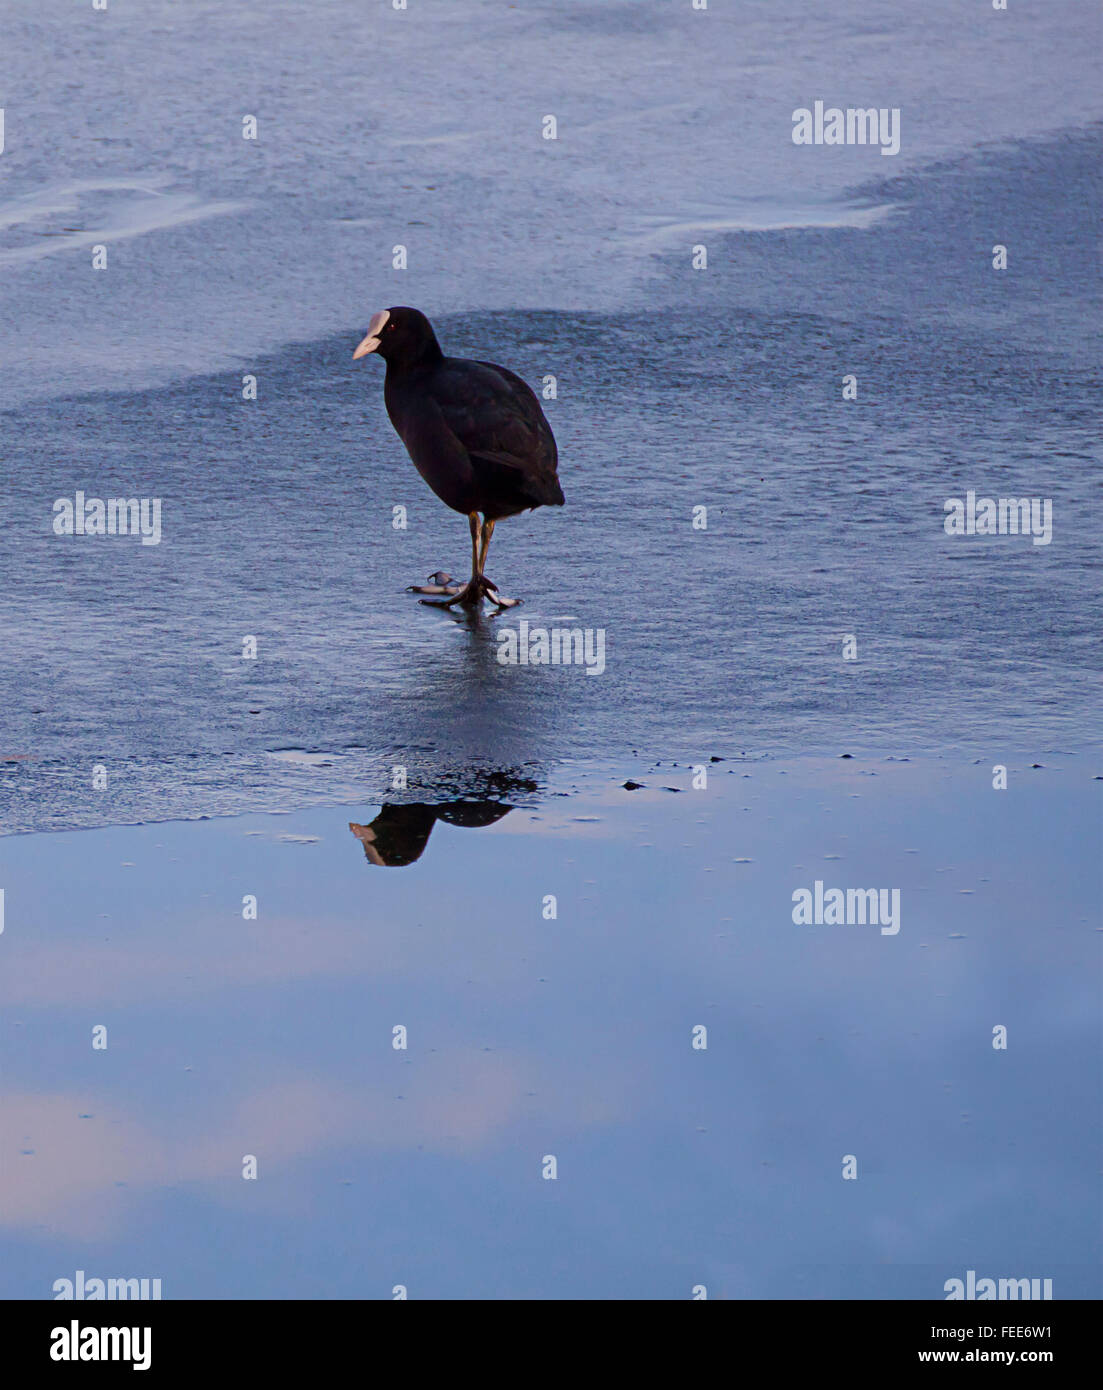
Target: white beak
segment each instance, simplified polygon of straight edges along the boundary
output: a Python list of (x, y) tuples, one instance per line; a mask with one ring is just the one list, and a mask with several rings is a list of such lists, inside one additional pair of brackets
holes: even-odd
[(378, 349), (380, 342), (379, 334), (389, 319), (389, 311), (380, 311), (372, 316), (367, 333), (354, 351), (353, 358), (356, 360)]

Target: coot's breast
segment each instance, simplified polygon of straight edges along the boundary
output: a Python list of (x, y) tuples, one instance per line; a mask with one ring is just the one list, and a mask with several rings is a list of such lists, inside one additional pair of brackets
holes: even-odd
[(448, 425), (439, 407), (430, 395), (416, 389), (416, 384), (405, 381), (394, 383), (389, 372), (383, 390), (389, 417), (418, 472), (438, 497), (448, 506), (465, 514), (479, 509), (474, 490), (474, 474), (469, 453)]

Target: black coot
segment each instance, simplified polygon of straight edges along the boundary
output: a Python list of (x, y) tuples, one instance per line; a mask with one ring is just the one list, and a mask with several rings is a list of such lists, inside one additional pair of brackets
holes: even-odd
[(482, 572), (496, 521), (544, 505), (562, 505), (565, 499), (557, 477), (556, 442), (535, 394), (519, 376), (496, 364), (443, 356), (429, 320), (417, 309), (399, 306), (374, 314), (366, 334), (354, 353), (356, 359), (376, 351), (387, 363), (383, 395), (389, 417), (421, 476), (446, 505), (468, 516), (472, 546), (472, 578), (462, 587), (443, 571), (432, 575), (428, 586), (410, 586), (414, 592), (446, 596), (424, 602), (478, 604), (484, 595), (499, 607), (513, 606), (520, 600), (504, 598)]

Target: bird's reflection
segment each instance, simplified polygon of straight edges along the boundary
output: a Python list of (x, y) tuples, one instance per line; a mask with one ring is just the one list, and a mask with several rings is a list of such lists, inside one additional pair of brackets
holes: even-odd
[[(384, 805), (378, 815), (368, 824), (349, 823), (350, 832), (360, 841), (369, 864), (388, 867), (408, 866), (418, 860), (428, 843), (433, 827), (438, 820), (460, 827), (477, 828), (489, 826), (506, 816), (515, 807), (499, 799), (489, 799), (484, 796), (459, 796), (433, 803), (404, 803)], [(538, 782), (500, 772), (483, 779), (479, 790), (491, 790), (497, 795), (529, 793), (538, 790)]]

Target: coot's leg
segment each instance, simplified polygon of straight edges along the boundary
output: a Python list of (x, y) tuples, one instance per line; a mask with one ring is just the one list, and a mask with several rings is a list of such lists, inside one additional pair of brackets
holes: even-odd
[(500, 608), (506, 608), (518, 605), (523, 600), (508, 598), (500, 594), (495, 584), (484, 576), (482, 572), (484, 568), (490, 540), (496, 523), (492, 520), (483, 520), (482, 532), (478, 568), (481, 590), (491, 602)]
[(478, 560), (478, 573), (482, 575), (485, 565), (490, 539), (494, 531), (495, 521), (484, 519), (482, 524)]
[(449, 595), (445, 598), (422, 599), (421, 602), (433, 606), (451, 607), (455, 604), (475, 605), (480, 602), (483, 592), (479, 561), (479, 517), (477, 511), (468, 514), (472, 546), (472, 577), (465, 586), (452, 585), (451, 577), (439, 572), (429, 578), (438, 582), (427, 586), (410, 586), (411, 592)]

